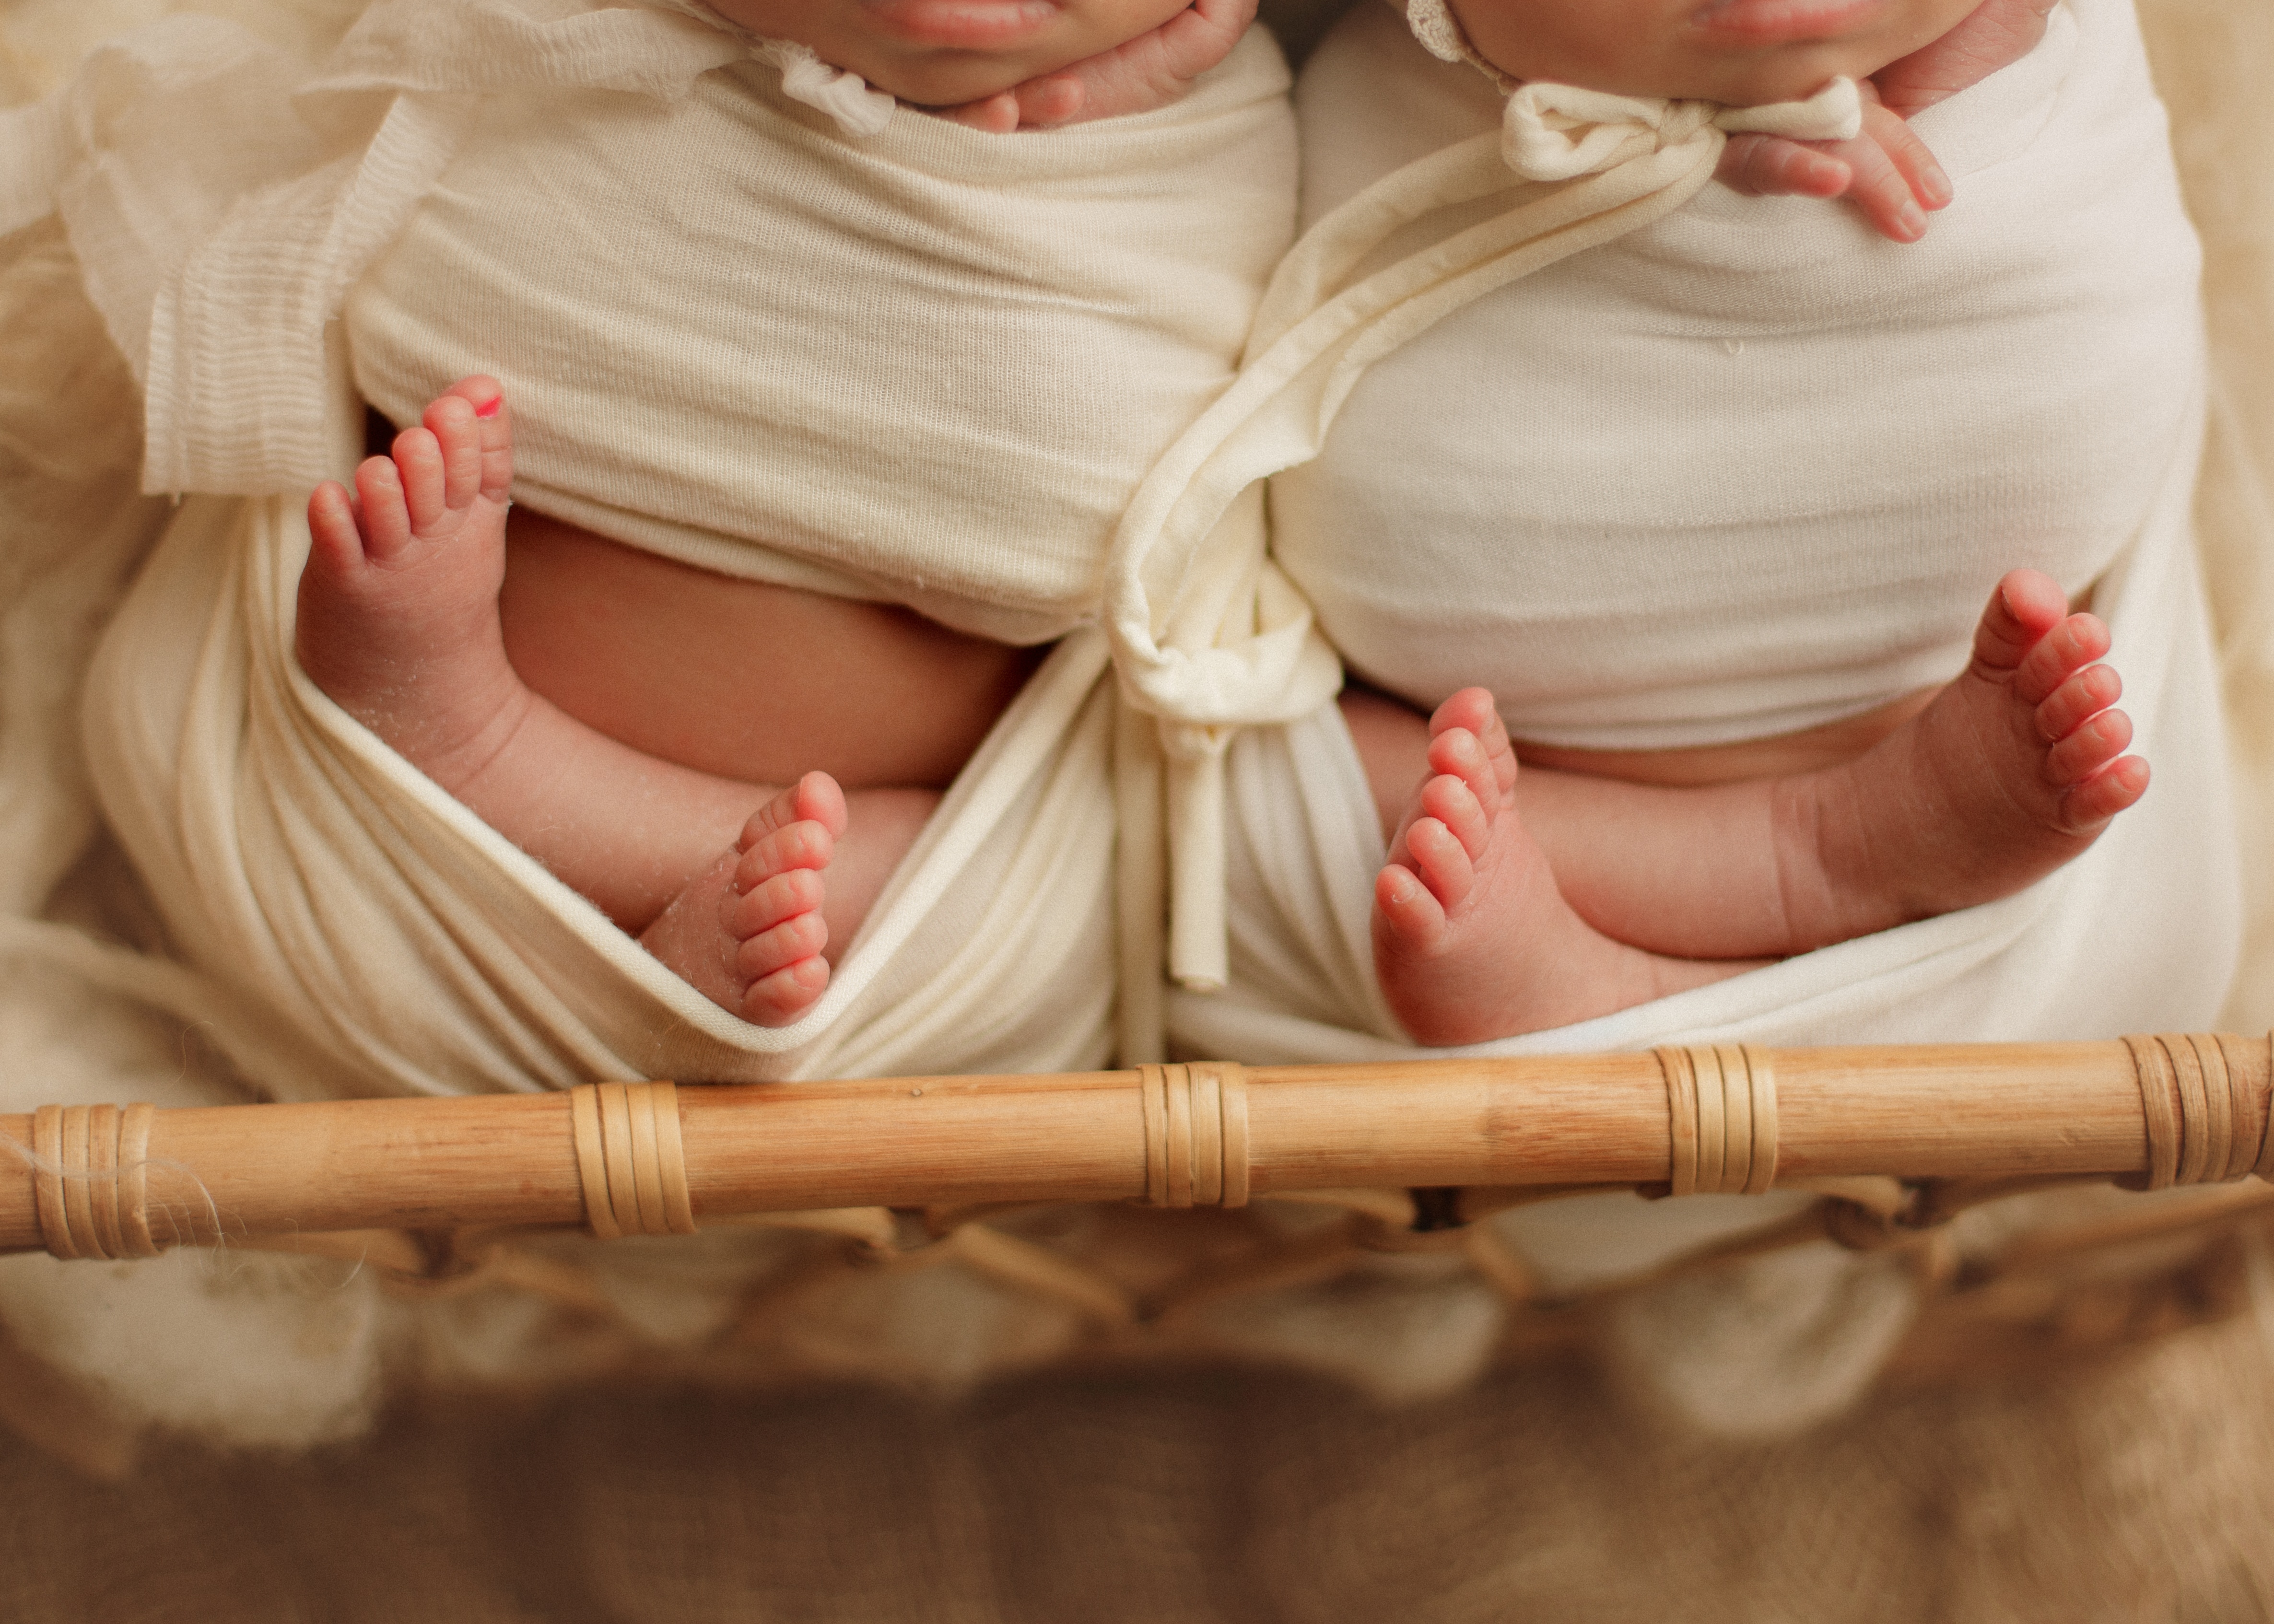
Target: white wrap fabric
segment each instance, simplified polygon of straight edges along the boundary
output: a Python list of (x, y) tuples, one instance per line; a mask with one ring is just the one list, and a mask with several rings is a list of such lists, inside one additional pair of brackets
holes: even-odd
[(963, 774), (843, 959), (823, 1001), (794, 1026), (749, 1027), (695, 992), (584, 900), (395, 756), (312, 686), (291, 657), (292, 601), (308, 536), (295, 498), (203, 499), (186, 503), (109, 629), (89, 682), (85, 736), (89, 766), (112, 828), (136, 861), (184, 958), (238, 989), (305, 1051), (289, 1075), (260, 1079), (280, 1094), (440, 1093), (552, 1086), (617, 1076), (748, 1081), (791, 1077), (1095, 1068), (1111, 1055), (1113, 1001), (1111, 798), (1111, 696), (1099, 635), (1079, 633), (1053, 653)]
[[(1966, 183), (1920, 244), (1884, 243), (1846, 212), (1707, 190), (1676, 216), (1459, 312), (1368, 373), (1318, 460), (1274, 483), (1277, 553), (1355, 673), (1426, 710), (1471, 682), (1491, 688), (1517, 738), (1579, 748), (1668, 748), (1766, 736), (1830, 722), (1944, 680), (1964, 661), (1973, 620), (2000, 572), (2031, 565), (2081, 595), (2133, 544), (2178, 458), (2202, 390), (2197, 249), (2177, 202), (2163, 126), (2122, 10), (2059, 11), (2033, 56), (1919, 118), (1920, 132)], [(1487, 124), (1498, 101), (1477, 74), (1433, 63), (1370, 9), (1358, 14), (1306, 68), (1308, 208), (1320, 213), (1437, 141)]]

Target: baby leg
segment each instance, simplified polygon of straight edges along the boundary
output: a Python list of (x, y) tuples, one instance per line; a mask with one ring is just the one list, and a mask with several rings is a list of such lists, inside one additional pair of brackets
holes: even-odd
[[(928, 791), (865, 791), (851, 810), (832, 779), (816, 772), (784, 792), (718, 777), (636, 751), (563, 713), (523, 684), (505, 653), (498, 612), (511, 464), (511, 423), (495, 381), (474, 377), (442, 395), (386, 457), (368, 459), (358, 471), (355, 493), (328, 484), (311, 497), (312, 554), (300, 583), (297, 648), (303, 667), (320, 688), (437, 784), (649, 945), (667, 965), (733, 1011), (770, 1025), (794, 1020), (827, 984), (826, 941), (847, 941), (937, 799)], [(757, 896), (727, 918), (728, 901)]]
[(1916, 716), (1855, 762), (1795, 781), (1776, 808), (1788, 895), (1795, 900), (1789, 951), (1993, 900), (2018, 891), (2077, 857), (2148, 788), (2148, 763), (2125, 753), (2134, 732), (2127, 716), (2113, 707), (2122, 690), (2117, 673), (2099, 662), (2112, 647), (2107, 628), (2091, 613), (2073, 614), (2055, 582), (2026, 569), (2002, 578), (1978, 622), (1969, 668)]
[(2146, 790), (2147, 763), (2123, 753), (2132, 736), (2115, 672), (2097, 662), (2110, 647), (2106, 628), (2091, 614), (2072, 615), (2054, 583), (2026, 570), (2003, 579), (1979, 622), (1970, 667), (1916, 714), (1856, 759), (1818, 771), (1720, 786), (1671, 789), (1562, 772), (1527, 771), (1525, 810), (1574, 907), (1600, 930), (1655, 951), (1711, 957), (1785, 956), (2007, 896), (2072, 860)]
[(510, 415), (496, 380), (478, 376), (462, 381), (427, 407), (420, 425), (399, 434), (388, 455), (368, 458), (356, 471), (354, 493), (333, 481), (318, 487), (309, 503), (312, 550), (299, 585), (296, 648), (303, 669), (327, 694), (444, 787), (452, 788), (495, 750), (517, 720), (523, 688), (505, 654), (497, 612), (512, 467)]
[(1517, 761), (1487, 692), (1472, 688), (1449, 699), (1430, 719), (1427, 771), (1392, 840), (1389, 861), (1377, 878), (1372, 929), (1376, 973), (1393, 1012), (1418, 1041), (1432, 1045), (1461, 1044), (1573, 1023), (1736, 974), (1745, 966), (1665, 959), (1603, 936), (1573, 912), (1516, 808)]

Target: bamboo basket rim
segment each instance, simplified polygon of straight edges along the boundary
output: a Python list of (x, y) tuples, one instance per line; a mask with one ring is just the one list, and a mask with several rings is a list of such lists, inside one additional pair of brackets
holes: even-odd
[(179, 1243), (345, 1231), (584, 1227), (598, 1237), (678, 1234), (754, 1214), (880, 1208), (964, 1212), (1050, 1202), (1133, 1201), (1161, 1207), (1240, 1207), (1257, 1198), (1374, 1190), (1437, 1192), (1413, 1205), (1410, 1230), (1463, 1227), (1511, 1206), (1561, 1194), (1624, 1188), (1675, 1195), (1849, 1189), (1845, 1204), (1884, 1230), (1930, 1228), (1980, 1200), (2059, 1182), (2116, 1181), (2141, 1190), (2227, 1182), (2274, 1171), (2274, 1039), (2168, 1034), (2098, 1042), (1776, 1049), (1741, 1044), (1668, 1046), (1645, 1053), (1257, 1067), (1201, 1062), (1070, 1075), (913, 1078), (681, 1087), (668, 1082), (601, 1083), (552, 1093), (159, 1109), (146, 1104), (53, 1107), (0, 1118), (0, 1139), (24, 1172), (0, 1181), (0, 1251), (42, 1250), (65, 1260), (147, 1257)]

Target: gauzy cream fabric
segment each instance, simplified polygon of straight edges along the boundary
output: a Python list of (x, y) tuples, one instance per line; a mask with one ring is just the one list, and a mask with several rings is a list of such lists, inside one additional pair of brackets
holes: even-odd
[[(295, 100), (271, 94), (290, 76), (235, 29), (182, 20), (107, 49), (39, 113), (61, 137), (60, 212), (115, 335), (132, 326), (129, 287), (154, 301), (139, 356), (148, 392), (147, 477), (206, 494), (187, 501), (109, 628), (88, 681), (84, 736), (90, 774), (182, 957), (242, 996), (294, 1061), (260, 1086), (295, 1095), (555, 1086), (613, 1075), (710, 1079), (1096, 1067), (1114, 1048), (1113, 691), (1095, 613), (1107, 526), (1156, 452), (1228, 380), (1259, 291), (1293, 228), (1292, 125), (1276, 49), (1260, 33), (1174, 109), (1058, 132), (991, 138), (903, 109), (868, 137), (778, 93), (778, 67), (689, 18), (526, 0), (381, 0)], [(1066, 636), (960, 778), (806, 1019), (779, 1032), (747, 1026), (695, 994), (582, 900), (398, 758), (307, 683), (290, 654), (307, 483), (344, 467), (299, 414), (310, 398), (353, 402), (332, 335), (347, 335), (358, 373), (402, 417), (463, 371), (492, 367), (514, 388), (538, 502), (708, 566), (837, 548), (847, 579), (1010, 637)], [(80, 225), (134, 224), (169, 148), (148, 109), (119, 109), (118, 86), (223, 102), (223, 132), (267, 119), (298, 131), (217, 172), (234, 201), (198, 196), (124, 244)], [(230, 336), (266, 358), (275, 382), (227, 351)]]
[(257, 1005), (274, 1031), (295, 1034), (307, 1053), (289, 1075), (259, 1079), (277, 1094), (305, 1096), (555, 1087), (609, 1077), (674, 1077), (711, 1081), (956, 1071), (1081, 1070), (1103, 1064), (1111, 1052), (1114, 986), (1111, 793), (1111, 699), (1101, 639), (1085, 631), (1056, 650), (961, 776), (840, 964), (828, 994), (797, 1024), (772, 1031), (746, 1025), (692, 990), (585, 901), (403, 761), (312, 687), (292, 658), (293, 604), (308, 536), (297, 498), (196, 499), (185, 505), (111, 623), (89, 677), (84, 733), (88, 766), (110, 826), (137, 864), (184, 958)]

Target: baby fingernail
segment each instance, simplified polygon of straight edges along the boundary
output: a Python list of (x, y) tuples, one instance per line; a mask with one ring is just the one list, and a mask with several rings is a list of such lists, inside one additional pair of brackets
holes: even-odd
[(1930, 165), (1920, 177), (1921, 187), (1926, 195), (1925, 199), (1930, 207), (1939, 208), (1946, 206), (1952, 199), (1954, 193), (1952, 184), (1945, 172), (1938, 166)]
[(1927, 229), (1928, 222), (1924, 212), (1915, 203), (1906, 203), (1898, 214), (1898, 223), (1909, 238), (1915, 240), (1923, 236)]
[(479, 418), (486, 419), (495, 417), (501, 408), (503, 399), (500, 396), (493, 399), (486, 404), (477, 407), (475, 415)]

